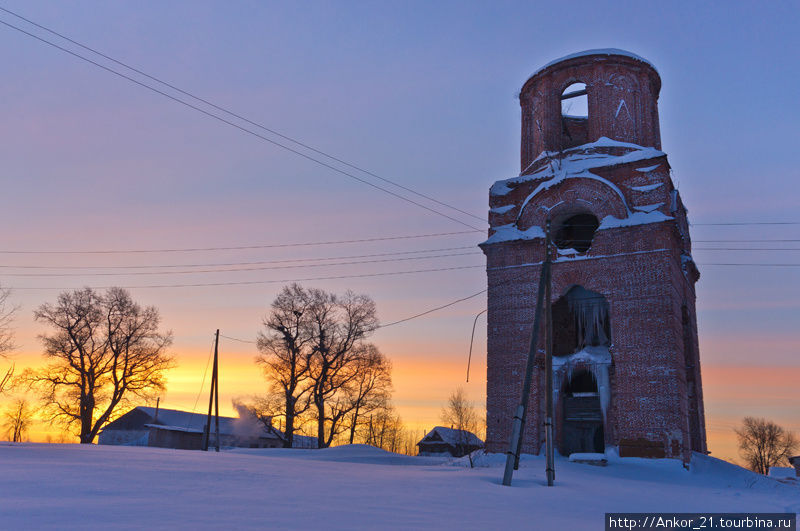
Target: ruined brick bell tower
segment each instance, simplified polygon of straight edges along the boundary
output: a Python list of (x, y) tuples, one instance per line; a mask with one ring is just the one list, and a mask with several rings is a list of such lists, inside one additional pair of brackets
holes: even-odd
[[(519, 401), (545, 248), (543, 227), (550, 218), (553, 243), (552, 294), (555, 448), (563, 455), (616, 448), (622, 456), (675, 457), (688, 458), (692, 451), (707, 451), (695, 309), (695, 284), (700, 275), (692, 259), (686, 208), (672, 182), (666, 154), (661, 149), (657, 103), (661, 82), (658, 72), (647, 60), (622, 50), (592, 50), (564, 57), (536, 71), (521, 88), (520, 99), (522, 114), (521, 175), (496, 182), (490, 189), (489, 237), (481, 246), (487, 258), (488, 300), (487, 450), (503, 453), (508, 447), (513, 412)], [(544, 341), (541, 333), (522, 451), (538, 454), (544, 443)]]

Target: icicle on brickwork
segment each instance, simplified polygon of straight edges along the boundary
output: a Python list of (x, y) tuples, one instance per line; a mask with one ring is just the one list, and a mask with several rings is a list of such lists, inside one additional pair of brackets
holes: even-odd
[(577, 337), (577, 350), (593, 346), (608, 346), (610, 342), (607, 331), (609, 307), (607, 302), (602, 295), (590, 291), (580, 286), (576, 286), (569, 291), (567, 298), (569, 309), (575, 317)]
[(555, 356), (553, 360), (554, 382), (554, 402), (557, 403), (560, 391), (565, 382), (571, 381), (574, 370), (585, 369), (591, 373), (597, 386), (604, 422), (610, 401), (610, 392), (609, 369), (611, 362), (611, 355), (609, 349), (611, 343), (610, 334), (609, 304), (603, 295), (586, 289), (581, 286), (573, 286), (565, 296), (567, 307), (575, 325), (574, 329), (575, 337), (571, 340), (574, 347), (574, 352), (565, 356)]
[(611, 362), (611, 355), (607, 346), (594, 346), (585, 348), (568, 356), (554, 357), (553, 361), (554, 383), (554, 403), (558, 403), (559, 392), (565, 382), (569, 382), (575, 370), (582, 369), (588, 370), (592, 375), (597, 385), (604, 422), (610, 401), (610, 390), (609, 369)]

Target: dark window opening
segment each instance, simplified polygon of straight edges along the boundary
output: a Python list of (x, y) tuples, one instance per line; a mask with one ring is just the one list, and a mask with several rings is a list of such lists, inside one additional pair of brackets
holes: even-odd
[(574, 249), (582, 253), (587, 251), (590, 247), (595, 233), (600, 224), (598, 220), (593, 214), (578, 214), (570, 217), (563, 221), (555, 232), (554, 241), (555, 245), (561, 249)]
[(598, 391), (597, 384), (594, 375), (590, 372), (586, 370), (582, 370), (575, 373), (567, 384), (565, 391), (569, 396), (582, 396), (597, 395)]
[(609, 308), (609, 304), (603, 295), (586, 289), (581, 286), (575, 286), (555, 302), (552, 307), (553, 335), (553, 354), (557, 356), (565, 356), (581, 350), (587, 347), (609, 347), (611, 343)]

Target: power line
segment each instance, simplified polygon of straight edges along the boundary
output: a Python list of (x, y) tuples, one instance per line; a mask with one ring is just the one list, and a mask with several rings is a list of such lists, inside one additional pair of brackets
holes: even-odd
[(127, 75), (70, 50), (0, 19), (0, 24), (4, 25), (78, 58), (154, 92), (228, 125), (313, 162), (378, 190), (457, 223), (475, 230), (481, 230), (476, 227), (402, 195), (394, 192), (339, 168), (318, 159), (265, 136), (174, 96)]
[[(447, 303), (427, 310), (399, 320), (377, 326), (373, 330), (385, 328), (413, 320), (435, 312), (457, 304), (464, 301), (469, 300), (487, 292), (487, 288), (472, 294), (452, 301)], [(492, 286), (497, 287), (521, 280), (524, 274), (521, 274)], [(226, 336), (219, 334), (223, 337), (244, 343), (256, 344), (256, 342), (251, 340), (247, 340)], [(592, 298), (603, 300), (607, 300), (604, 296)]]
[[(360, 278), (367, 278), (408, 274), (439, 272), (481, 268), (486, 265), (472, 265), (470, 266), (459, 266), (440, 268), (400, 271), (331, 276), (307, 278), (251, 281), (199, 283), (174, 284), (144, 285), (122, 286), (90, 286), (91, 289), (108, 289), (112, 287), (120, 287), (124, 289), (147, 289), (180, 288), (207, 287), (257, 285), (279, 283), (283, 283)], [(7, 286), (14, 290), (67, 290), (76, 289), (73, 287), (57, 287)]]
[(257, 342), (255, 341), (249, 340), (245, 340), (225, 335), (220, 333), (220, 337), (231, 340), (243, 343), (252, 344), (257, 344)]
[(127, 64), (58, 32), (0, 6), (0, 10), (18, 18), (30, 24), (46, 31), (82, 48), (136, 73), (172, 89), (191, 98), (279, 137), (325, 157), (378, 179), (433, 202), (484, 222), (486, 219), (443, 202), (362, 168), (279, 132), (196, 95), (182, 89), (172, 84)]
[(703, 266), (732, 266), (755, 267), (800, 267), (800, 263), (698, 263), (698, 265)]
[(4, 269), (45, 269), (68, 270), (103, 269), (150, 269), (173, 268), (206, 267), (216, 267), (258, 265), (282, 263), (310, 262), (366, 258), (388, 256), (395, 256), (472, 249), (477, 246), (463, 246), (457, 247), (407, 251), (403, 251), (346, 256), (291, 259), (219, 263), (173, 264), (147, 265), (123, 265), (101, 266), (55, 266), (26, 264), (22, 265), (0, 265)]
[[(192, 409), (192, 413), (195, 413), (197, 404), (202, 393), (207, 373), (208, 368), (210, 363), (214, 348), (214, 342), (212, 341), (209, 354), (206, 365), (204, 370), (200, 388), (197, 395)], [(186, 428), (188, 429), (191, 418), (187, 422)]]
[[(399, 320), (377, 326), (372, 330), (376, 330), (389, 327), (416, 319), (476, 297), (487, 292), (488, 288), (461, 298)], [(800, 267), (800, 263), (796, 264), (749, 264), (705, 263), (697, 265), (726, 266), (793, 266)], [(243, 343), (256, 344), (256, 341), (240, 339), (220, 334), (224, 338)], [(512, 282), (520, 280), (521, 275), (500, 283), (494, 286), (496, 288)], [(603, 300), (608, 300), (603, 296), (598, 297), (592, 297), (592, 299)]]
[(800, 222), (790, 221), (785, 222), (734, 222), (712, 223), (690, 223), (691, 226), (742, 226), (765, 225), (800, 225)]
[(409, 317), (375, 327), (376, 329), (380, 329), (392, 326), (418, 318), (465, 301), (487, 292), (489, 288), (487, 288), (468, 296), (464, 297), (443, 305), (417, 314)]
[(716, 248), (696, 247), (692, 250), (717, 251), (800, 251), (800, 248)]
[[(468, 234), (473, 234), (477, 231), (466, 231), (448, 232), (413, 235), (396, 236), (313, 242), (253, 245), (239, 246), (214, 247), (146, 249), (108, 250), (80, 250), (76, 251), (50, 250), (0, 250), (0, 254), (131, 254), (168, 253), (202, 252), (215, 251), (248, 250), (276, 248), (306, 247), (363, 243), (368, 243), (372, 242), (435, 237)], [(481, 230), (477, 232), (485, 233)]]
[[(147, 249), (95, 250), (22, 250), (0, 249), (0, 254), (18, 254), (22, 255), (51, 254), (59, 255), (68, 254), (76, 255), (85, 254), (146, 254), (169, 253), (213, 252), (228, 251), (322, 246), (363, 243), (398, 240), (430, 238), (480, 233), (485, 233), (485, 230), (475, 230), (381, 237), (311, 242), (297, 242), (277, 244), (264, 244), (232, 246)], [(800, 239), (693, 239), (693, 243), (719, 243), (800, 242)], [(248, 263), (226, 263), (218, 265), (245, 265)], [(162, 266), (142, 266), (145, 267), (174, 267), (170, 265)], [(179, 267), (195, 267), (194, 263)], [(24, 266), (28, 267), (45, 268), (42, 266)], [(776, 222), (777, 225), (785, 222)], [(128, 266), (117, 266), (123, 268)], [(134, 268), (140, 266), (129, 266)]]
[[(399, 320), (377, 326), (371, 330), (376, 330), (385, 328), (409, 321), (449, 307), (478, 296), (489, 291), (486, 289), (467, 296), (455, 300), (445, 304)], [(254, 344), (258, 343), (255, 341), (241, 339), (221, 334), (220, 337), (243, 343)]]
[[(484, 218), (458, 208), (421, 193), (348, 162), (272, 129), (180, 88), (170, 83), (127, 64), (67, 36), (0, 6), (0, 10), (110, 61), (213, 108), (325, 157), (443, 206), (482, 221)], [(17, 31), (136, 84), (229, 125), (337, 172), (403, 200), (478, 231), (482, 230), (367, 181), (285, 145), (268, 138), (176, 97), (59, 45), (7, 22), (0, 20), (2, 24)], [(800, 221), (790, 221), (788, 222), (733, 222), (711, 223), (691, 223), (692, 226), (737, 226), (760, 225), (800, 225)]]
[[(464, 301), (469, 300), (487, 292), (488, 287), (472, 294), (452, 301), (405, 318), (377, 326), (371, 330), (376, 330), (385, 328), (413, 320), (452, 306)], [(520, 280), (525, 275), (521, 274), (502, 282), (494, 286), (496, 288)], [(232, 340), (244, 343), (256, 344), (256, 341), (240, 339), (221, 334), (219, 336)], [(604, 296), (592, 297), (600, 300), (607, 300)]]
[[(238, 285), (254, 285), (287, 282), (294, 282), (388, 276), (394, 275), (446, 271), (484, 267), (483, 265), (475, 265), (405, 271), (357, 274), (296, 279), (228, 282), (219, 282), (184, 284), (171, 284), (120, 286), (129, 289), (140, 289), (229, 286)], [(454, 254), (366, 261), (275, 267), (199, 271), (115, 273), (81, 274), (8, 274), (0, 276), (39, 276), (46, 277), (123, 275), (121, 276), (209, 273), (248, 271), (268, 269), (285, 269), (289, 268), (352, 265), (368, 263), (389, 262), (470, 255), (479, 253), (452, 253)], [(699, 266), (730, 266), (753, 267), (800, 267), (800, 263), (698, 263)], [(74, 288), (52, 287), (40, 287), (24, 286), (26, 287), (11, 287), (18, 290), (61, 290)], [(94, 289), (106, 289), (111, 286), (95, 286)], [(539, 264), (524, 264), (530, 266)], [(477, 296), (480, 292), (472, 296)]]
[[(464, 301), (469, 300), (487, 292), (488, 288), (430, 309), (399, 320), (377, 326), (372, 331), (385, 328), (413, 320), (452, 306)], [(762, 266), (784, 266), (789, 265), (796, 266), (800, 266), (800, 264), (715, 264), (709, 263), (700, 265), (733, 265)], [(256, 341), (242, 339), (220, 334), (221, 337), (238, 342), (249, 344), (257, 344)], [(520, 281), (521, 275), (500, 283), (495, 286), (495, 288), (516, 281)], [(603, 295), (599, 297), (592, 297), (592, 299), (607, 300)]]
[(767, 242), (771, 243), (780, 242), (800, 242), (800, 239), (734, 239), (712, 240), (697, 240), (693, 239), (692, 241), (695, 243), (758, 243)]
[[(784, 225), (789, 226), (796, 225), (800, 225), (800, 222), (722, 222), (718, 223), (689, 223), (691, 227), (702, 226), (757, 226)], [(626, 228), (631, 226), (622, 225), (614, 227), (602, 228), (601, 229), (602, 221), (598, 221), (598, 224), (580, 223), (569, 223), (568, 226), (574, 228), (589, 228), (593, 230), (608, 230), (611, 228)], [(663, 219), (662, 222), (671, 221), (671, 218)], [(787, 241), (785, 240), (772, 240), (775, 241)]]
[(171, 271), (147, 271), (125, 272), (71, 273), (0, 273), (0, 277), (78, 277), (91, 276), (95, 277), (104, 276), (140, 276), (192, 274), (223, 273), (259, 271), (340, 266), (392, 262), (432, 259), (482, 254), (479, 251), (443, 254), (426, 256), (384, 258), (380, 259), (343, 262), (320, 263), (274, 266), (242, 267), (238, 268), (206, 269)]

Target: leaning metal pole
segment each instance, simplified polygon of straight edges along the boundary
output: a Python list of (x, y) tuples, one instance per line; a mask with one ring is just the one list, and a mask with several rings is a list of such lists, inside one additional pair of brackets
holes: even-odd
[(538, 340), (545, 286), (548, 281), (550, 267), (549, 252), (542, 266), (537, 293), (537, 302), (534, 317), (534, 321), (530, 337), (530, 343), (525, 376), (520, 403), (517, 408), (512, 423), (512, 431), (510, 441), (510, 447), (507, 453), (506, 463), (503, 480), (503, 485), (510, 487), (514, 469), (518, 468), (519, 456), (521, 449), (524, 426), (529, 398)]
[[(549, 266), (545, 291), (545, 324), (546, 346), (545, 357), (546, 401), (545, 433), (546, 437), (546, 473), (548, 486), (553, 486), (555, 475), (554, 465), (553, 424), (554, 410), (553, 397), (553, 376), (552, 361), (553, 339), (551, 296), (551, 274)], [(551, 250), (550, 219), (546, 223), (546, 256), (545, 263), (550, 264)]]

